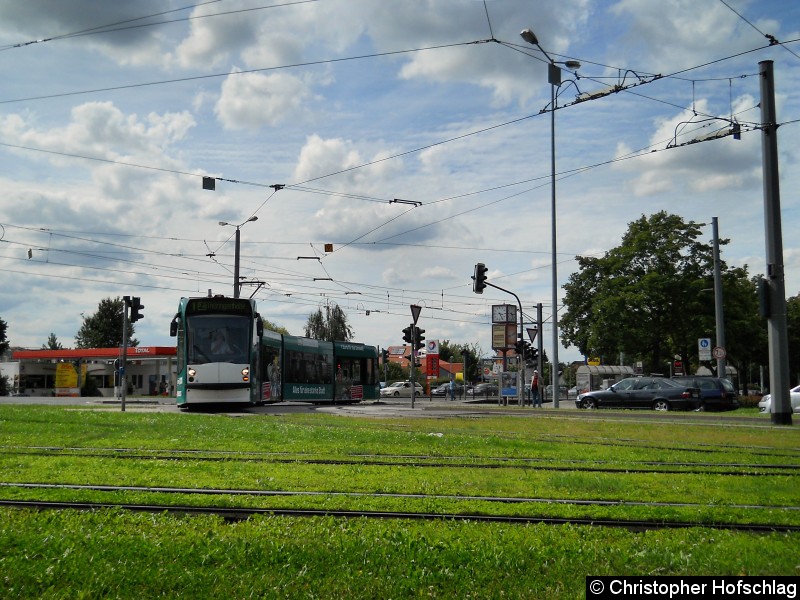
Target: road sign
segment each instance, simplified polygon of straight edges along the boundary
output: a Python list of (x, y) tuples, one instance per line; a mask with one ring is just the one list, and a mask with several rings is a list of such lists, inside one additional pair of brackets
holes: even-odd
[(421, 311), (421, 306), (417, 305), (411, 305), (410, 307), (414, 325), (416, 325)]
[(712, 359), (711, 348), (711, 338), (698, 338), (698, 357), (700, 361), (709, 361)]
[(715, 359), (725, 359), (726, 357), (726, 352), (725, 348), (719, 346), (715, 346), (712, 351), (712, 354)]

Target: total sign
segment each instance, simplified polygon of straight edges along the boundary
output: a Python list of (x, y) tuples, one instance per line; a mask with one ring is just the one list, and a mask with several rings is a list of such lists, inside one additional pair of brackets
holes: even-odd
[(439, 355), (439, 345), (438, 340), (429, 340), (426, 345), (427, 354), (434, 354)]

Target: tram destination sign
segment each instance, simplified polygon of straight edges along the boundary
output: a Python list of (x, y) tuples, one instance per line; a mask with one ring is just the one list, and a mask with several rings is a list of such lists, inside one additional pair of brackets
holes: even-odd
[(186, 314), (218, 313), (247, 315), (252, 315), (252, 310), (249, 300), (222, 298), (192, 299), (188, 302), (186, 309)]

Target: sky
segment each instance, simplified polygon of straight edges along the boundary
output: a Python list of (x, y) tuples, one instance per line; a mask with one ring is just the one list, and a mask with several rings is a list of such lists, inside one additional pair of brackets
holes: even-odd
[[(356, 341), (383, 347), (400, 344), (414, 304), (422, 307), (418, 323), (427, 339), (472, 344), (491, 354), (491, 305), (517, 302), (511, 294), (495, 289), (473, 294), (471, 277), (477, 262), (487, 265), (489, 282), (519, 296), (528, 324), (543, 304), (545, 351), (553, 349), (553, 269), (551, 143), (555, 139), (556, 261), (558, 298), (581, 256), (600, 256), (619, 245), (631, 222), (663, 210), (704, 225), (704, 241), (711, 242), (713, 217), (718, 217), (723, 261), (757, 275), (766, 271), (759, 62), (773, 61), (777, 107), (781, 214), (787, 296), (800, 294), (800, 241), (789, 232), (800, 226), (798, 143), (800, 128), (800, 4), (792, 0), (561, 0), (557, 3), (510, 0), (254, 0), (101, 2), (85, 0), (1, 0), (0, 9), (0, 317), (8, 324), (7, 339), (14, 347), (41, 348), (52, 332), (66, 348), (103, 298), (138, 296), (145, 307), (135, 335), (142, 346), (172, 346), (168, 327), (182, 297), (233, 293), (236, 225), (240, 225), (241, 296), (256, 298), (260, 315), (300, 336), (310, 314), (335, 303), (346, 311)], [(562, 65), (562, 84), (554, 89), (548, 81), (548, 60), (581, 62), (575, 73)], [(579, 350), (559, 345), (559, 361), (582, 360)], [(729, 132), (735, 120), (743, 134), (691, 143), (711, 134)], [(522, 29), (535, 31), (539, 47), (522, 40)], [(203, 190), (203, 177), (215, 178), (215, 190)]]

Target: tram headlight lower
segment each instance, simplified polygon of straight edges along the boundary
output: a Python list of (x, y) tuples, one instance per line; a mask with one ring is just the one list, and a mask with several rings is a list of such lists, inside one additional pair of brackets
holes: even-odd
[(189, 382), (193, 382), (196, 375), (196, 371), (194, 368), (190, 368), (189, 370), (188, 368), (188, 380)]
[(245, 367), (246, 368), (243, 368), (241, 372), (242, 374), (242, 380), (246, 382), (250, 381), (249, 380), (249, 368)]

